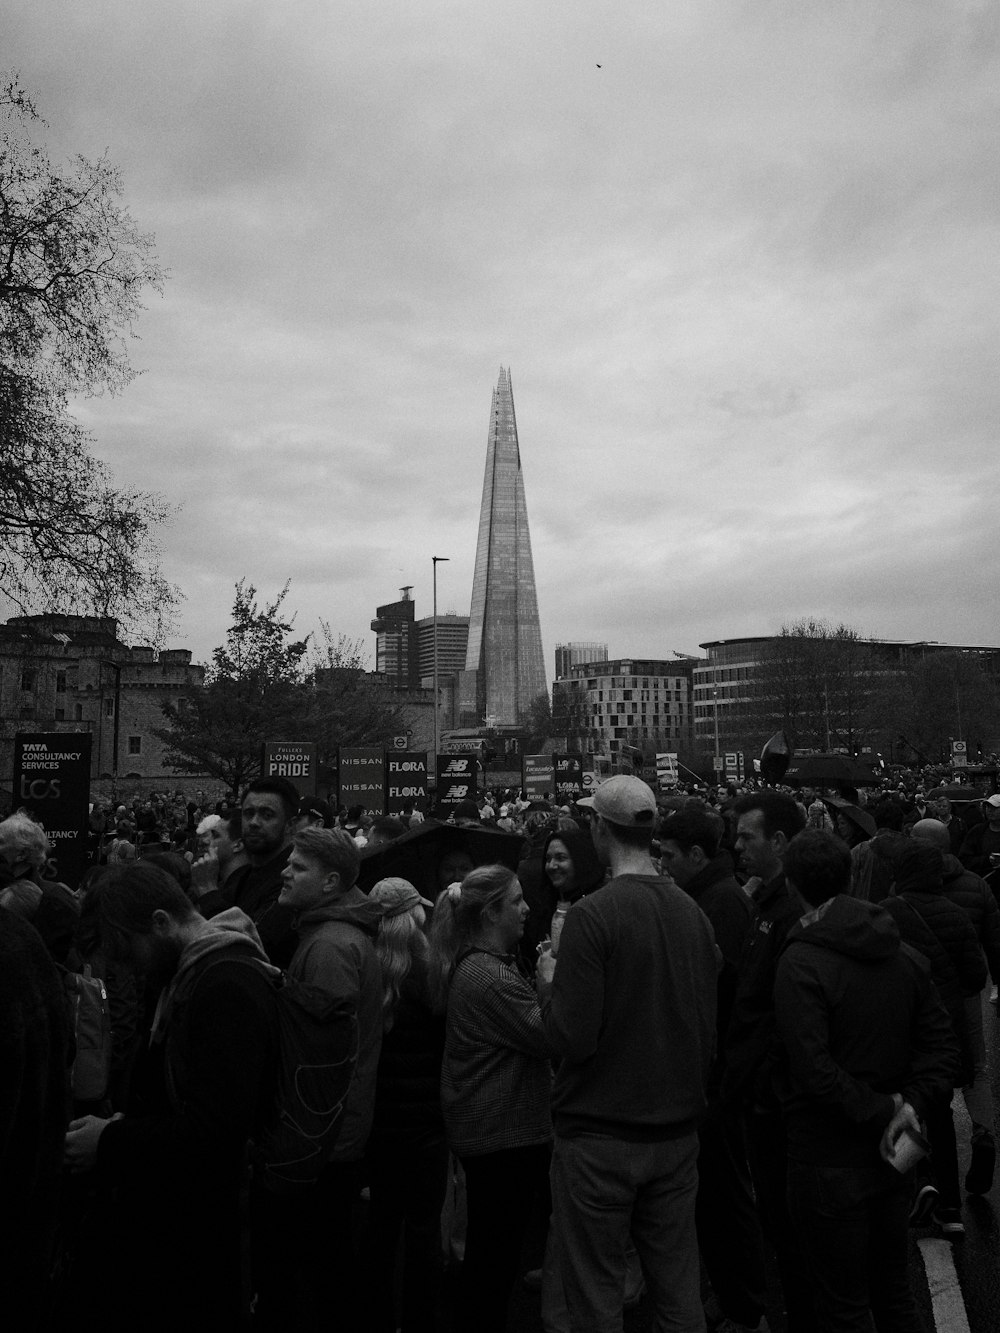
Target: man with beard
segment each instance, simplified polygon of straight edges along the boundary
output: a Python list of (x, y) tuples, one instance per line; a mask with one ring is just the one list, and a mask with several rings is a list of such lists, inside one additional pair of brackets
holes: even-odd
[(227, 907), (237, 907), (249, 917), (257, 928), (266, 953), (275, 966), (287, 967), (295, 950), (296, 939), (291, 927), (291, 911), (278, 903), (283, 873), (289, 857), (295, 817), (299, 806), (299, 796), (293, 785), (284, 778), (260, 778), (250, 783), (243, 798), (241, 826), (243, 851), (248, 863), (230, 875), (223, 890), (205, 895), (198, 904), (203, 916), (210, 917)]
[(197, 913), (176, 882), (160, 868), (139, 863), (110, 873), (91, 890), (102, 942), (109, 954), (128, 962), (144, 975), (151, 992), (159, 995), (149, 1043), (135, 1073), (128, 1117), (107, 1120), (90, 1115), (71, 1122), (66, 1139), (66, 1163), (73, 1172), (96, 1170), (99, 1183), (119, 1191), (101, 1253), (112, 1265), (104, 1281), (91, 1284), (107, 1298), (107, 1309), (76, 1311), (86, 1325), (112, 1329), (171, 1330), (188, 1326), (232, 1331), (243, 1325), (249, 1293), (241, 1287), (241, 1193), (246, 1183), (246, 1142), (264, 1122), (274, 1101), (278, 1037), (275, 992), (263, 966), (267, 961), (251, 921), (236, 909), (207, 921)]

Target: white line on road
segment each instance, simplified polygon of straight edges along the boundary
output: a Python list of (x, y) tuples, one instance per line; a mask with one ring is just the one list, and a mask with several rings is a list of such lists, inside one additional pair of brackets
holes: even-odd
[(971, 1333), (969, 1322), (953, 1258), (951, 1243), (942, 1239), (926, 1238), (917, 1241), (925, 1268), (932, 1304), (933, 1316), (937, 1333)]

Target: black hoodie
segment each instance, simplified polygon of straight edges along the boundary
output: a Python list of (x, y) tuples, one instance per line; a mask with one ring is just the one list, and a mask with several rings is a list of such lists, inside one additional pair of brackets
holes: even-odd
[(922, 1116), (932, 1098), (949, 1094), (957, 1065), (957, 1052), (950, 1022), (933, 989), (924, 959), (902, 944), (894, 921), (881, 907), (840, 894), (805, 916), (791, 929), (777, 969), (775, 996), (777, 1027), (784, 1047), (785, 1065), (779, 1085), (787, 1123), (789, 1157), (795, 1160), (827, 1166), (876, 1166), (880, 1137), (894, 1110), (892, 1094), (897, 1092)]

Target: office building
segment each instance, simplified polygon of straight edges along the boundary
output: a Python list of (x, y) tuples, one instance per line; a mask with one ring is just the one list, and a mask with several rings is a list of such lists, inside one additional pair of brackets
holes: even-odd
[(376, 674), (386, 677), (388, 682), (399, 688), (415, 689), (419, 687), (420, 676), (417, 626), (415, 620), (415, 605), (410, 595), (413, 585), (400, 588), (400, 600), (377, 608), (376, 618), (371, 621), (371, 628), (376, 634)]
[(460, 710), (462, 726), (516, 727), (525, 719), (532, 701), (547, 691), (524, 486), (510, 374), (501, 367), (498, 383), (493, 391), (472, 596), (466, 666), (460, 680)]
[(555, 678), (560, 679), (569, 675), (573, 666), (592, 662), (606, 662), (608, 658), (608, 647), (607, 643), (587, 642), (573, 642), (557, 645), (555, 649)]

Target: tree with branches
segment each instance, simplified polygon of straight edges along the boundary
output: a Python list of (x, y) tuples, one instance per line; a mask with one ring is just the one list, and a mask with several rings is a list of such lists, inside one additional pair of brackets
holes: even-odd
[(335, 761), (338, 746), (385, 744), (404, 727), (398, 705), (383, 682), (367, 674), (360, 647), (321, 621), (321, 642), (293, 638), (294, 618), (283, 609), (290, 587), (287, 582), (277, 597), (261, 606), (256, 588), (243, 580), (236, 584), (231, 623), (224, 644), (214, 650), (204, 684), (192, 687), (177, 702), (164, 705), (165, 727), (154, 732), (169, 747), (164, 761), (178, 772), (216, 777), (225, 783), (235, 800), (249, 781), (260, 774), (263, 742), (270, 740), (315, 742), (321, 765)]
[(178, 772), (201, 775), (206, 773), (224, 782), (235, 799), (250, 780), (259, 775), (264, 740), (307, 740), (305, 730), (311, 707), (304, 663), (309, 639), (292, 639), (293, 619), (286, 618), (282, 610), (289, 588), (287, 582), (278, 596), (262, 606), (258, 604), (257, 589), (243, 579), (236, 584), (231, 623), (224, 644), (215, 649), (203, 684), (189, 688), (177, 701), (164, 705), (165, 727), (154, 732), (169, 747), (164, 761)]
[(755, 748), (777, 730), (784, 730), (797, 750), (840, 750), (853, 753), (872, 742), (879, 725), (874, 699), (887, 673), (893, 673), (892, 665), (880, 647), (849, 626), (808, 618), (783, 627), (768, 644), (757, 665), (738, 714), (750, 749)]
[(122, 201), (121, 175), (107, 159), (78, 158), (66, 169), (58, 169), (34, 139), (44, 122), (15, 77), (0, 92), (0, 448), (5, 466), (0, 471), (0, 593), (21, 610), (79, 611), (116, 616), (158, 638), (179, 596), (161, 577), (156, 532), (170, 511), (160, 498), (140, 491), (116, 488), (105, 466), (91, 455), (91, 440), (68, 412), (69, 395), (120, 391), (134, 377), (127, 350), (146, 289), (161, 290), (163, 272), (154, 254), (152, 237), (140, 231)]

